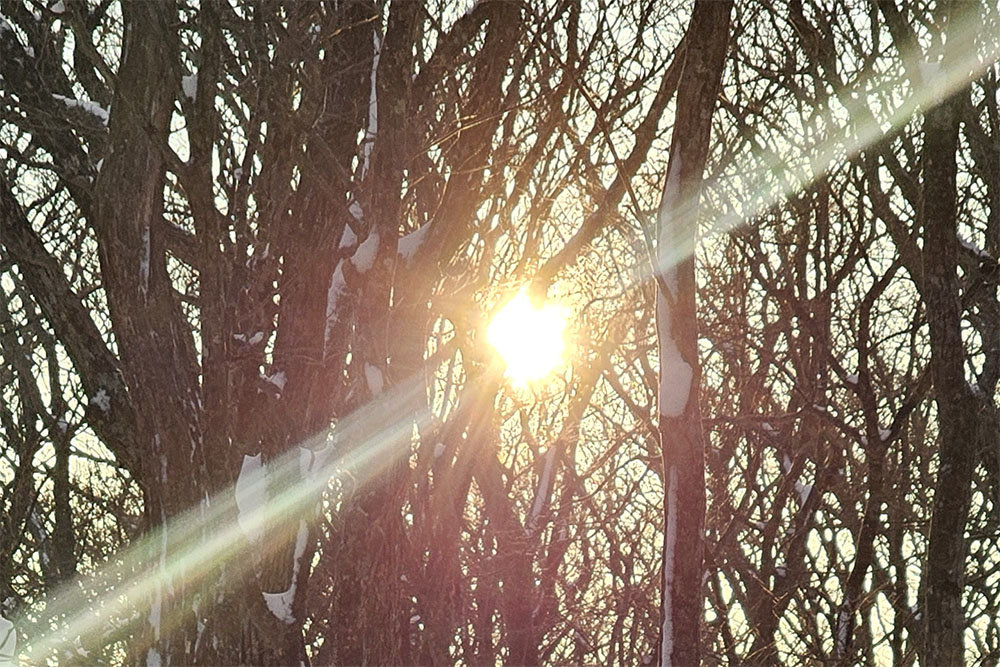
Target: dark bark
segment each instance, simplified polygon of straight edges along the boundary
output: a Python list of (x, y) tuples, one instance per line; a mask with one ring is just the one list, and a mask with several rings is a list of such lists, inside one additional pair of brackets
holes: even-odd
[[(677, 100), (676, 120), (673, 128), (667, 179), (660, 211), (658, 291), (669, 289), (672, 293), (658, 293), (658, 311), (661, 373), (667, 373), (667, 349), (675, 349), (690, 372), (689, 378), (661, 378), (659, 431), (664, 473), (664, 509), (665, 531), (660, 636), (656, 646), (659, 665), (698, 665), (701, 653), (700, 629), (703, 612), (703, 577), (705, 501), (705, 463), (699, 399), (700, 371), (695, 279), (693, 251), (696, 243), (701, 184), (708, 152), (711, 127), (728, 46), (732, 2), (703, 2), (696, 2), (688, 34)], [(664, 385), (682, 384), (688, 382), (683, 408), (678, 413), (664, 405)]]
[(57, 260), (49, 255), (39, 237), (31, 228), (20, 205), (6, 182), (0, 181), (0, 226), (6, 250), (21, 268), (27, 285), (73, 361), (88, 397), (98, 396), (102, 392), (108, 396), (107, 410), (94, 405), (85, 413), (89, 424), (126, 468), (137, 474), (140, 463), (136, 455), (134, 439), (136, 417), (117, 361), (108, 348), (79, 296), (72, 291)]
[[(959, 252), (957, 160), (960, 124), (968, 93), (964, 88), (926, 111), (923, 124), (924, 143), (921, 158), (921, 185), (918, 218), (923, 241), (918, 285), (926, 305), (931, 347), (930, 370), (938, 412), (938, 466), (927, 551), (926, 570), (921, 589), (922, 622), (927, 631), (921, 643), (922, 660), (930, 664), (962, 664), (965, 655), (964, 636), (966, 620), (962, 605), (967, 551), (966, 528), (970, 506), (973, 476), (979, 449), (976, 434), (981, 398), (971, 391), (965, 376), (966, 352), (962, 334), (963, 290), (958, 276)], [(889, 1), (879, 3), (897, 46), (904, 56), (917, 46), (916, 36), (897, 7)], [(945, 2), (937, 8), (935, 18), (952, 39), (958, 35), (951, 27), (963, 16), (961, 3)], [(911, 84), (916, 88), (926, 84), (921, 72), (910, 58), (904, 61)], [(950, 64), (951, 49), (944, 53), (944, 65)], [(972, 154), (982, 155), (977, 146)]]
[(927, 572), (922, 593), (927, 626), (923, 659), (930, 665), (960, 665), (964, 660), (964, 633), (966, 621), (962, 605), (967, 550), (966, 527), (970, 504), (972, 476), (976, 461), (975, 432), (977, 399), (970, 391), (965, 378), (965, 348), (961, 334), (962, 312), (958, 272), (958, 250), (956, 160), (962, 96), (957, 94), (924, 114), (923, 182), (922, 208), (924, 285), (922, 294), (926, 302), (931, 344), (930, 368), (933, 380), (939, 427), (939, 466), (935, 489), (927, 556)]

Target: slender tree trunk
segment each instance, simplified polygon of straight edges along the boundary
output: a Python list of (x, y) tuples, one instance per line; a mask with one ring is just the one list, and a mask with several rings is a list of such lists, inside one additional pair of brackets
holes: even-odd
[(959, 93), (927, 112), (924, 123), (922, 224), (924, 237), (923, 250), (924, 277), (923, 296), (926, 303), (931, 346), (930, 368), (934, 384), (939, 426), (939, 461), (928, 548), (924, 596), (924, 611), (927, 621), (927, 635), (923, 662), (930, 665), (963, 664), (965, 618), (962, 610), (966, 549), (965, 530), (969, 509), (972, 476), (975, 463), (975, 398), (966, 383), (964, 369), (965, 354), (961, 331), (962, 310), (958, 274), (957, 186), (956, 181), (960, 113), (963, 93)]
[(696, 289), (693, 252), (696, 241), (701, 180), (708, 152), (711, 123), (727, 49), (732, 2), (696, 2), (678, 92), (676, 119), (671, 144), (667, 178), (658, 217), (657, 323), (660, 352), (659, 425), (665, 479), (665, 532), (660, 637), (657, 649), (660, 665), (698, 665), (702, 608), (705, 499), (704, 452), (699, 401), (700, 368), (697, 351)]

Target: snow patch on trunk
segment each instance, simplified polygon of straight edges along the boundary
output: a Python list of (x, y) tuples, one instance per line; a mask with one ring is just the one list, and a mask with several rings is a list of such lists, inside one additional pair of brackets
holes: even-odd
[(106, 413), (110, 411), (111, 405), (111, 399), (106, 390), (103, 387), (98, 389), (90, 399), (90, 403), (94, 405)]
[(660, 362), (658, 400), (660, 414), (669, 417), (681, 417), (689, 400), (694, 374), (692, 366), (683, 358), (673, 331), (674, 317), (671, 307), (679, 294), (679, 281), (676, 265), (679, 258), (677, 249), (681, 247), (681, 231), (676, 228), (678, 223), (677, 214), (680, 208), (680, 176), (682, 161), (679, 155), (671, 157), (671, 164), (658, 213), (657, 269), (671, 295), (662, 294), (663, 286), (658, 286), (656, 306), (657, 330)]
[[(345, 225), (338, 247), (339, 251), (355, 247), (358, 241), (357, 236), (353, 229), (350, 225)], [(360, 221), (361, 209), (357, 202), (352, 200), (349, 209), (354, 217)]]
[(245, 455), (235, 487), (235, 493), (238, 512), (238, 520), (241, 528), (248, 540), (253, 543), (259, 542), (262, 537), (264, 509), (267, 501), (267, 482), (266, 473), (261, 460), (261, 453), (254, 456)]
[(672, 315), (665, 295), (657, 293), (657, 315), (658, 337), (660, 352), (660, 372), (658, 398), (659, 411), (661, 415), (669, 417), (681, 417), (689, 400), (694, 374), (693, 368), (684, 360), (672, 331)]
[(148, 292), (148, 287), (150, 271), (151, 247), (149, 224), (145, 224), (142, 233), (142, 251), (139, 274), (140, 280), (140, 289), (144, 297)]
[(661, 648), (661, 667), (670, 667), (672, 663), (673, 640), (672, 595), (674, 576), (677, 533), (676, 527), (677, 519), (677, 468), (671, 464), (668, 477), (667, 520), (665, 541), (664, 566), (663, 617)]
[(371, 269), (375, 262), (379, 246), (379, 234), (373, 230), (369, 234), (363, 243), (356, 250), (352, 258), (352, 262), (358, 273), (362, 274)]
[(292, 573), (290, 585), (287, 590), (277, 593), (263, 593), (264, 600), (271, 613), (280, 621), (289, 625), (293, 624), (295, 620), (292, 609), (294, 601), (298, 575), (305, 550), (308, 536), (308, 529), (305, 521), (300, 519), (293, 559)]
[(384, 387), (384, 380), (382, 372), (377, 366), (366, 362), (364, 368), (366, 381), (369, 391), (373, 397), (381, 394)]
[(814, 488), (812, 484), (803, 484), (799, 482), (795, 482), (795, 489), (799, 497), (800, 504), (801, 508), (805, 506)]
[(326, 313), (326, 325), (324, 335), (324, 358), (326, 350), (329, 348), (331, 334), (334, 326), (337, 320), (338, 308), (338, 302), (347, 289), (346, 281), (343, 273), (342, 264), (338, 263), (331, 279), (330, 285), (328, 289)]
[(206, 624), (203, 617), (200, 613), (200, 594), (196, 593), (193, 597), (192, 604), (192, 612), (196, 620), (196, 636), (194, 646), (195, 653), (197, 653), (203, 634)]
[(149, 613), (148, 620), (153, 632), (154, 640), (159, 641), (161, 634), (162, 607), (163, 603), (162, 594), (162, 586), (158, 584)]
[[(352, 198), (348, 208), (350, 214), (357, 222), (363, 222), (364, 218), (363, 210), (360, 204), (357, 200)], [(351, 234), (356, 240), (356, 234), (355, 236), (352, 230)], [(350, 247), (344, 245), (342, 241), (341, 247)]]
[(198, 82), (198, 73), (196, 72), (192, 74), (182, 77), (182, 89), (185, 96), (193, 101), (196, 101)]
[(326, 315), (328, 320), (336, 314), (339, 298), (346, 289), (346, 282), (341, 265), (339, 263), (333, 274), (328, 292)]
[(682, 166), (682, 159), (679, 153), (671, 156), (673, 159), (665, 184), (660, 207), (658, 211), (658, 217), (661, 231), (667, 228), (670, 216), (674, 214), (678, 207), (680, 198), (680, 173)]
[(370, 90), (369, 103), (368, 124), (363, 141), (363, 158), (361, 168), (360, 179), (364, 180), (369, 168), (372, 149), (378, 132), (377, 74), (381, 52), (381, 36), (377, 28), (373, 33), (373, 60), (370, 75)]
[(287, 381), (287, 374), (283, 369), (270, 375), (261, 377), (262, 379), (275, 387), (279, 394), (284, 391)]
[(552, 473), (554, 466), (556, 448), (550, 446), (545, 453), (545, 462), (533, 505), (531, 510), (527, 532), (534, 531), (537, 527), (538, 520), (550, 492)]
[(311, 480), (319, 476), (329, 477), (327, 470), (328, 463), (333, 454), (333, 446), (329, 444), (318, 450), (314, 450), (307, 447), (299, 447), (299, 463), (300, 475), (303, 480)]

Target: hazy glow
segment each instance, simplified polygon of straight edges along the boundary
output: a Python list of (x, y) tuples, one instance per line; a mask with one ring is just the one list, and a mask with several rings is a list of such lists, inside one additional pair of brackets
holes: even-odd
[[(67, 584), (49, 596), (48, 607), (62, 612), (61, 627), (37, 624), (25, 615), (15, 620), (18, 635), (27, 637), (22, 653), (30, 664), (43, 663), (54, 656), (73, 657), (81, 638), (101, 637), (110, 627), (129, 642), (129, 649), (140, 655), (148, 646), (148, 631), (155, 620), (148, 603), (154, 601), (156, 624), (164, 636), (189, 620), (192, 609), (177, 605), (166, 591), (186, 590), (189, 595), (199, 594), (203, 599), (217, 598), (219, 586), (253, 575), (256, 564), (279, 546), (297, 538), (293, 533), (302, 518), (312, 515), (331, 478), (345, 475), (359, 486), (382, 472), (398, 458), (409, 454), (414, 424), (421, 428), (430, 422), (422, 375), (403, 381), (342, 420), (329, 431), (323, 431), (268, 464), (266, 474), (272, 493), (267, 500), (244, 515), (237, 506), (234, 487), (227, 487), (201, 505), (170, 519), (168, 523), (149, 533), (94, 573)], [(265, 539), (252, 543), (247, 539), (246, 530), (267, 534)], [(88, 596), (88, 591), (100, 592), (95, 600)]]
[[(918, 79), (906, 82), (900, 74), (896, 79), (876, 72), (852, 82), (818, 109), (817, 124), (825, 130), (821, 139), (803, 150), (779, 143), (775, 145), (762, 135), (758, 137), (765, 146), (735, 156), (728, 174), (739, 174), (743, 196), (725, 213), (711, 222), (711, 229), (698, 232), (697, 202), (681, 200), (670, 214), (676, 219), (671, 224), (676, 231), (670, 247), (658, 249), (656, 272), (665, 272), (693, 254), (698, 240), (727, 232), (754, 219), (776, 205), (805, 190), (819, 178), (854, 158), (904, 125), (919, 111), (926, 112), (969, 84), (1000, 60), (1000, 35), (982, 22), (977, 11), (968, 11), (954, 27), (948, 40), (949, 58), (944, 59), (942, 46), (927, 55), (918, 46), (899, 56), (885, 55), (920, 75)], [(795, 107), (787, 120), (775, 119), (777, 127), (792, 128), (801, 111)], [(707, 182), (702, 189), (709, 192), (717, 183)], [(724, 169), (720, 181), (727, 178)]]
[[(261, 548), (249, 543), (239, 520), (233, 488), (228, 488), (149, 534), (92, 574), (68, 583), (48, 597), (47, 608), (59, 610), (61, 626), (34, 621), (26, 615), (17, 620), (18, 635), (27, 637), (23, 654), (30, 663), (41, 663), (72, 649), (80, 637), (103, 637), (111, 628), (138, 653), (151, 621), (147, 613), (139, 613), (160, 588), (202, 592), (206, 599), (214, 598), (222, 580), (237, 581), (249, 574), (271, 544), (280, 545), (290, 540), (263, 540)], [(904, 55), (923, 75), (907, 98), (895, 100), (895, 107), (875, 104), (874, 94), (883, 82), (860, 80), (830, 102), (839, 106), (820, 111), (827, 135), (795, 160), (785, 155), (752, 152), (739, 156), (735, 171), (744, 174), (746, 194), (740, 208), (714, 222), (713, 233), (721, 233), (744, 223), (812, 183), (819, 176), (861, 152), (907, 122), (918, 109), (925, 111), (981, 74), (1000, 58), (1000, 40), (973, 17), (957, 30), (949, 45), (957, 53), (941, 66), (918, 51)], [(312, 514), (331, 477), (345, 474), (359, 487), (410, 451), (413, 426), (431, 423), (422, 376), (397, 386), (340, 423), (270, 464), (268, 474), (277, 493), (242, 521), (265, 530), (290, 531), (302, 517)], [(507, 375), (518, 385), (543, 378), (563, 360), (566, 319), (564, 308), (554, 305), (535, 307), (523, 291), (500, 310), (487, 330), (487, 338), (507, 363)], [(676, 226), (689, 225), (690, 234), (677, 234), (679, 241), (659, 254), (658, 272), (666, 270), (694, 251), (697, 208), (682, 201), (673, 214), (683, 217)], [(165, 602), (162, 621), (164, 634), (191, 619), (191, 611)], [(326, 445), (334, 452), (317, 470), (302, 471), (302, 450), (317, 452)], [(737, 617), (743, 614), (738, 605), (730, 612)], [(7, 647), (0, 634), (0, 648)], [(917, 584), (907, 581), (909, 591)]]
[(517, 385), (523, 386), (532, 381), (540, 380), (553, 370), (562, 360), (565, 347), (564, 333), (567, 321), (565, 308), (554, 304), (534, 305), (523, 289), (495, 315), (488, 328), (487, 338), (506, 363), (506, 375)]

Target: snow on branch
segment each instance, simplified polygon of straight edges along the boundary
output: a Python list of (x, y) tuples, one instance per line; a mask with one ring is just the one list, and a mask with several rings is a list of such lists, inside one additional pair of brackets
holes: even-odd
[(53, 93), (52, 97), (70, 109), (80, 109), (94, 116), (100, 123), (106, 127), (109, 121), (109, 112), (98, 104), (88, 100), (78, 100)]
[(959, 244), (967, 251), (981, 261), (996, 261), (989, 253), (972, 241), (960, 235), (958, 235)]
[(399, 238), (397, 248), (399, 257), (406, 263), (411, 262), (426, 239), (427, 234), (431, 224), (429, 223)]

